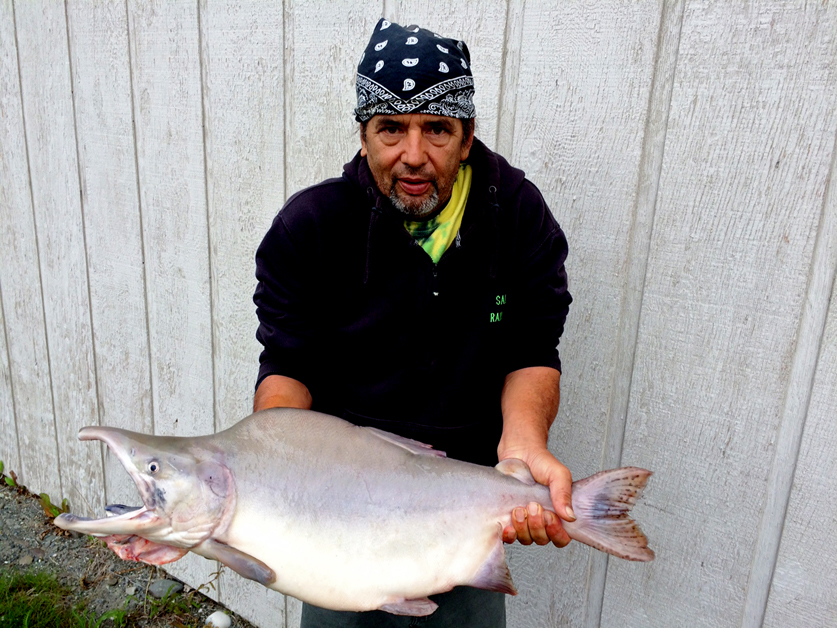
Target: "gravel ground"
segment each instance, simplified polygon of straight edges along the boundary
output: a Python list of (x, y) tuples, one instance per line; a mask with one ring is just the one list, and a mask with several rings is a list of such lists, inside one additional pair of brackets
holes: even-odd
[[(159, 615), (151, 619), (147, 616), (155, 603), (147, 592), (153, 581), (168, 577), (162, 570), (148, 565), (123, 561), (105, 547), (102, 542), (92, 537), (64, 532), (55, 527), (42, 508), (38, 497), (21, 488), (13, 488), (0, 481), (0, 575), (28, 571), (46, 571), (54, 575), (60, 583), (71, 589), (70, 605), (82, 601), (86, 602), (88, 611), (99, 617), (108, 610), (125, 608), (135, 611), (128, 625), (140, 628), (189, 628), (203, 626), (205, 618), (216, 611), (223, 610), (231, 616), (233, 626), (239, 628), (254, 628), (251, 624), (233, 614), (200, 593), (185, 587), (171, 606), (178, 606), (179, 612)], [(103, 628), (113, 625), (111, 621), (105, 621)]]

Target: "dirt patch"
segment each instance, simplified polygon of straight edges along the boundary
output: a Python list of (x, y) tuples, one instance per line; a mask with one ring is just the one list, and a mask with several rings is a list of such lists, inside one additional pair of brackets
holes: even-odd
[[(130, 618), (124, 625), (142, 628), (194, 628), (203, 626), (207, 616), (219, 610), (227, 611), (235, 628), (256, 628), (200, 593), (185, 586), (183, 592), (172, 596), (163, 603), (148, 594), (148, 588), (156, 579), (172, 578), (156, 567), (121, 560), (95, 538), (62, 531), (54, 526), (42, 507), (39, 498), (22, 488), (13, 488), (0, 481), (0, 574), (46, 571), (69, 589), (68, 606), (84, 601), (88, 615), (97, 618), (112, 610), (124, 609)], [(111, 619), (102, 623), (103, 628), (116, 625)]]

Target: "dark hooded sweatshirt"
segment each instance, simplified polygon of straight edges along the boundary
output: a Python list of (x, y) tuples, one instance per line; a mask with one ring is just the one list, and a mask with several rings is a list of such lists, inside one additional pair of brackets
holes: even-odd
[(258, 382), (272, 373), (291, 377), (307, 385), (313, 400), (313, 409), (425, 442), (453, 457), (482, 464), (495, 464), (502, 427), (500, 396), (505, 376), (514, 370), (538, 365), (561, 369), (557, 348), (571, 300), (564, 265), (567, 241), (536, 187), (517, 169), (475, 139), (468, 161), (473, 170), (472, 184), (458, 237), (436, 265), (405, 229), (402, 216), (378, 190), (365, 158), (358, 155), (344, 167), (343, 175), (296, 193), (278, 214), (256, 254), (258, 340), (264, 345)]

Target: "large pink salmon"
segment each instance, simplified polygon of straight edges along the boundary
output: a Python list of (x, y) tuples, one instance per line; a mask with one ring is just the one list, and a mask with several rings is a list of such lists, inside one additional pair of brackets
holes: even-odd
[[(324, 608), (359, 611), (377, 609), (405, 615), (428, 615), (438, 607), (427, 596), (464, 585), (516, 594), (505, 558), (501, 530), (510, 523), (512, 509), (535, 501), (552, 510), (548, 488), (534, 482), (524, 462), (506, 459), (494, 468), (453, 460), (423, 444), (371, 428), (358, 427), (332, 416), (296, 409), (272, 409), (253, 414), (227, 430), (198, 438), (151, 436), (109, 427), (84, 427), (78, 436), (82, 440), (101, 440), (111, 449), (136, 483), (143, 507), (108, 506), (111, 516), (94, 520), (64, 513), (54, 521), (61, 528), (104, 537), (121, 557), (158, 565), (176, 560), (189, 551), (219, 562), (261, 584)], [(571, 538), (627, 560), (648, 561), (655, 558), (646, 538), (628, 515), (651, 473), (643, 469), (628, 467), (600, 473), (574, 483), (572, 498), (577, 521), (563, 524)]]

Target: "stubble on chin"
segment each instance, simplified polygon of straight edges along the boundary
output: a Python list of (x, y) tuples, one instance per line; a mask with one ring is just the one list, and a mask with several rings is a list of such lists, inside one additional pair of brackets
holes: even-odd
[(416, 219), (422, 219), (432, 214), (437, 208), (439, 204), (439, 196), (438, 187), (435, 181), (432, 182), (433, 192), (421, 202), (407, 203), (399, 196), (395, 188), (395, 182), (391, 188), (389, 198), (393, 206), (396, 209), (407, 218)]

